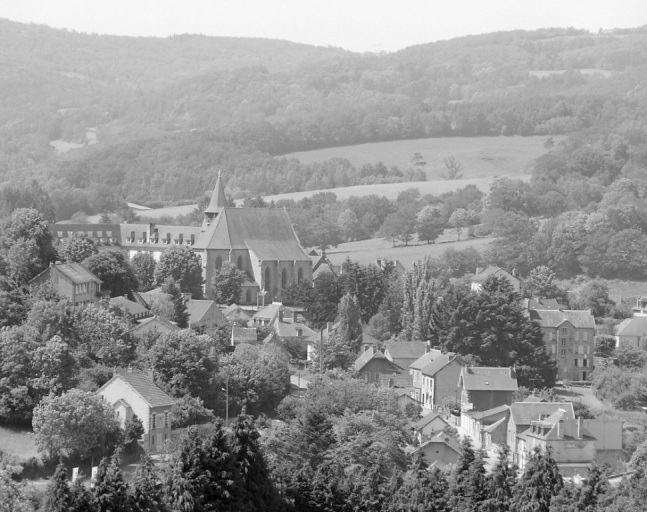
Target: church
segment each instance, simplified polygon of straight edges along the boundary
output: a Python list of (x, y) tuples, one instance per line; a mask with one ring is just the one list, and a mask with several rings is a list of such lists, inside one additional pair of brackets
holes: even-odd
[(312, 281), (312, 262), (301, 246), (294, 231), (287, 213), (284, 209), (227, 207), (220, 172), (210, 202), (204, 213), (204, 219), (201, 227), (148, 224), (51, 224), (50, 229), (56, 241), (78, 234), (86, 236), (95, 243), (99, 250), (121, 250), (131, 258), (139, 252), (150, 252), (157, 261), (165, 249), (173, 245), (186, 245), (201, 257), (206, 297), (213, 297), (211, 282), (215, 272), (227, 261), (248, 274), (239, 301), (241, 305), (263, 305), (282, 300), (284, 290), (292, 284)]

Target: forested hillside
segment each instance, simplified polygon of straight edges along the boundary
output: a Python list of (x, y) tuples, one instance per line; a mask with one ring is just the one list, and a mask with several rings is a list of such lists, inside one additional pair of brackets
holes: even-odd
[[(65, 217), (74, 206), (91, 213), (105, 208), (95, 200), (108, 189), (117, 198), (148, 202), (193, 199), (211, 185), (216, 167), (232, 177), (231, 188), (252, 194), (292, 191), (411, 179), (404, 169), (358, 170), (344, 161), (311, 166), (273, 158), (287, 152), (365, 142), (443, 136), (554, 135), (585, 131), (610, 131), (633, 121), (642, 124), (647, 115), (647, 28), (596, 34), (568, 28), (509, 32), (467, 37), (412, 47), (392, 54), (356, 54), (341, 50), (274, 41), (181, 35), (163, 39), (90, 35), (0, 20), (0, 181), (20, 182), (35, 177), (46, 186), (55, 204), (79, 203), (58, 214)], [(49, 143), (56, 140), (86, 144), (89, 127), (98, 143), (58, 156)]]

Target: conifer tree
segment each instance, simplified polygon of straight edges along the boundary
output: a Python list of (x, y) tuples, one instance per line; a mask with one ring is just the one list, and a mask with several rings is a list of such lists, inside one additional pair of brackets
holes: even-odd
[(341, 299), (338, 309), (337, 321), (339, 324), (336, 330), (336, 334), (348, 345), (351, 352), (357, 353), (361, 347), (362, 337), (362, 329), (361, 325), (359, 305), (356, 297), (347, 292)]
[(201, 493), (204, 487), (207, 477), (202, 470), (201, 462), (204, 456), (202, 445), (197, 428), (191, 427), (182, 439), (181, 444), (171, 463), (171, 469), (167, 475), (164, 487), (164, 492), (168, 506), (173, 511), (178, 510), (184, 512), (195, 512), (203, 510), (203, 501)]
[(433, 281), (424, 280), (420, 282), (416, 291), (414, 309), (413, 327), (412, 340), (419, 341), (425, 341), (429, 339), (431, 334), (430, 329), (430, 324), (432, 307), (435, 299), (435, 286)]
[(128, 487), (123, 478), (119, 465), (119, 459), (118, 455), (113, 455), (109, 464), (107, 458), (103, 458), (100, 462), (92, 491), (92, 505), (97, 512), (130, 512), (130, 497), (128, 493)]
[(556, 463), (549, 452), (535, 448), (528, 461), (523, 473), (514, 488), (510, 511), (515, 512), (549, 512), (552, 499), (559, 494), (563, 487), (563, 480)]
[(189, 315), (183, 296), (179, 287), (174, 281), (170, 280), (165, 283), (164, 291), (169, 294), (173, 305), (173, 315), (172, 319), (180, 328), (184, 328), (188, 327)]
[(474, 463), (477, 459), (470, 437), (465, 435), (461, 444), (462, 452), (452, 476), (448, 492), (448, 503), (451, 510), (468, 510), (469, 504), (471, 500), (471, 490), (469, 489), (471, 477), (470, 472)]
[(71, 502), (71, 493), (66, 468), (61, 462), (57, 467), (55, 472), (51, 479), (46, 492), (44, 512), (68, 512)]
[(70, 487), (70, 503), (67, 512), (87, 512), (93, 510), (92, 501), (92, 496), (89, 490), (85, 486), (81, 478), (79, 476)]
[(596, 509), (600, 500), (609, 490), (609, 484), (608, 480), (600, 468), (594, 462), (588, 470), (588, 475), (579, 493), (576, 506), (578, 510), (590, 512)]
[(154, 462), (148, 453), (142, 455), (140, 466), (137, 467), (132, 483), (132, 503), (134, 512), (165, 512), (169, 509), (165, 506), (162, 484), (158, 476)]
[(222, 425), (218, 423), (213, 429), (209, 437), (203, 441), (204, 456), (202, 469), (208, 476), (203, 493), (203, 499), (209, 507), (220, 512), (241, 510), (239, 486), (240, 481), (235, 458), (231, 452), (231, 448)]
[(445, 511), (447, 504), (447, 499), (446, 495), (448, 484), (446, 477), (438, 468), (429, 470), (422, 456), (415, 456), (407, 471), (402, 475), (400, 485), (391, 493), (391, 497), (383, 510), (387, 512), (405, 512), (422, 510)]
[(254, 425), (252, 418), (246, 415), (239, 415), (237, 423), (233, 426), (232, 453), (235, 458), (240, 478), (240, 489), (242, 501), (241, 511), (257, 512), (278, 510), (278, 498), (263, 455), (258, 444), (259, 434)]
[(488, 496), (483, 508), (485, 512), (508, 512), (512, 496), (512, 491), (515, 484), (515, 472), (508, 462), (509, 450), (507, 446), (500, 450), (497, 462), (492, 472), (488, 475), (486, 484)]

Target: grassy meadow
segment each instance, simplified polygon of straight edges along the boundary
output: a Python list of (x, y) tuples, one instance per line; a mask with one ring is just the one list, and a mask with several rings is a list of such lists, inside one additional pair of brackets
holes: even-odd
[(414, 153), (420, 153), (427, 163), (425, 170), (429, 181), (443, 180), (441, 175), (445, 170), (443, 159), (453, 155), (463, 167), (463, 179), (489, 178), (499, 175), (523, 175), (529, 173), (528, 167), (530, 162), (546, 152), (544, 146), (547, 136), (533, 136), (527, 137), (515, 136), (501, 137), (451, 137), (405, 140), (371, 143), (291, 153), (282, 156), (289, 158), (296, 158), (305, 163), (322, 161), (332, 158), (346, 158), (354, 165), (359, 167), (365, 164), (374, 164), (381, 161), (388, 167), (397, 166), (402, 170), (407, 169)]

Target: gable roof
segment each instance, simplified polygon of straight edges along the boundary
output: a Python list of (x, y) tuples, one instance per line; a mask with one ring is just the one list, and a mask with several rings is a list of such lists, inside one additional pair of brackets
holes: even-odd
[(574, 418), (574, 411), (572, 403), (568, 402), (515, 402), (510, 406), (511, 416), (517, 426), (530, 425), (531, 421), (539, 420), (540, 415), (548, 416), (560, 409), (565, 410), (568, 414)]
[(415, 361), (409, 365), (409, 368), (419, 370), (423, 368), (433, 360), (443, 353), (439, 350), (435, 349), (431, 349), (430, 351), (422, 355)]
[(302, 261), (311, 261), (301, 246), (293, 229), (286, 211), (282, 209), (260, 208), (239, 208), (225, 207), (212, 223), (207, 226), (194, 245), (195, 249), (246, 249), (252, 252), (256, 258), (261, 260)]
[(214, 300), (207, 300), (190, 299), (185, 302), (190, 322), (195, 323), (200, 322), (208, 311), (213, 308), (219, 318), (222, 318), (222, 315)]
[(431, 412), (416, 422), (413, 426), (417, 429), (421, 429), (433, 421), (438, 418), (449, 426), (449, 423), (443, 418), (439, 414)]
[(133, 333), (143, 329), (145, 326), (149, 326), (149, 324), (157, 324), (162, 326), (172, 331), (181, 329), (174, 323), (169, 321), (162, 317), (158, 316), (153, 316), (143, 319), (139, 320), (137, 324), (132, 329)]
[(516, 391), (518, 388), (516, 376), (511, 367), (464, 367), (461, 371), (461, 379), (465, 390), (470, 391)]
[(409, 342), (387, 341), (385, 344), (385, 353), (391, 360), (400, 359), (417, 359), (426, 353), (427, 343), (423, 342)]
[(453, 450), (460, 455), (462, 451), (461, 445), (453, 438), (446, 433), (440, 432), (430, 438), (427, 442), (422, 444), (420, 448), (428, 444), (433, 443), (443, 443), (450, 447)]
[(430, 362), (422, 368), (422, 374), (429, 376), (435, 376), (439, 371), (447, 366), (451, 363), (455, 361), (460, 365), (465, 365), (465, 361), (459, 356), (453, 353), (445, 353), (447, 354), (442, 354), (435, 358)]
[(255, 320), (268, 320), (270, 324), (273, 323), (276, 318), (278, 318), (278, 313), (283, 307), (282, 303), (278, 302), (274, 302), (257, 311), (252, 318)]
[(634, 316), (625, 320), (616, 326), (616, 334), (619, 336), (633, 336), (631, 337), (647, 336), (647, 316), (641, 316)]
[(30, 283), (42, 276), (53, 271), (59, 272), (65, 279), (73, 283), (78, 284), (93, 282), (101, 284), (102, 280), (100, 279), (82, 264), (73, 262), (67, 263), (62, 263), (51, 263), (50, 266), (43, 271), (31, 280)]
[(541, 327), (556, 328), (565, 322), (569, 322), (576, 328), (586, 328), (595, 329), (595, 320), (590, 310), (557, 310), (535, 309), (530, 309), (528, 312), (530, 319), (538, 323)]
[(166, 393), (152, 381), (148, 377), (145, 373), (135, 370), (128, 370), (116, 374), (96, 392), (99, 394), (113, 382), (119, 379), (123, 381), (152, 408), (157, 407), (174, 405), (176, 401)]
[(355, 371), (360, 371), (371, 361), (375, 359), (377, 360), (379, 359), (383, 360), (387, 362), (387, 366), (391, 367), (393, 372), (398, 373), (402, 371), (402, 368), (388, 359), (384, 355), (381, 351), (376, 351), (371, 347), (364, 352), (355, 360), (354, 367)]
[(522, 302), (523, 304), (523, 308), (527, 310), (531, 309), (550, 310), (557, 310), (562, 309), (556, 299), (550, 299), (524, 298)]
[(481, 283), (487, 280), (490, 276), (505, 277), (507, 280), (508, 278), (513, 285), (516, 280), (517, 284), (519, 282), (518, 278), (501, 268), (496, 266), (490, 266), (482, 271), (474, 275), (471, 279), (472, 282)]
[(507, 417), (503, 417), (498, 420), (492, 424), (484, 428), (484, 431), (490, 433), (494, 432), (499, 426), (506, 422), (507, 422)]

